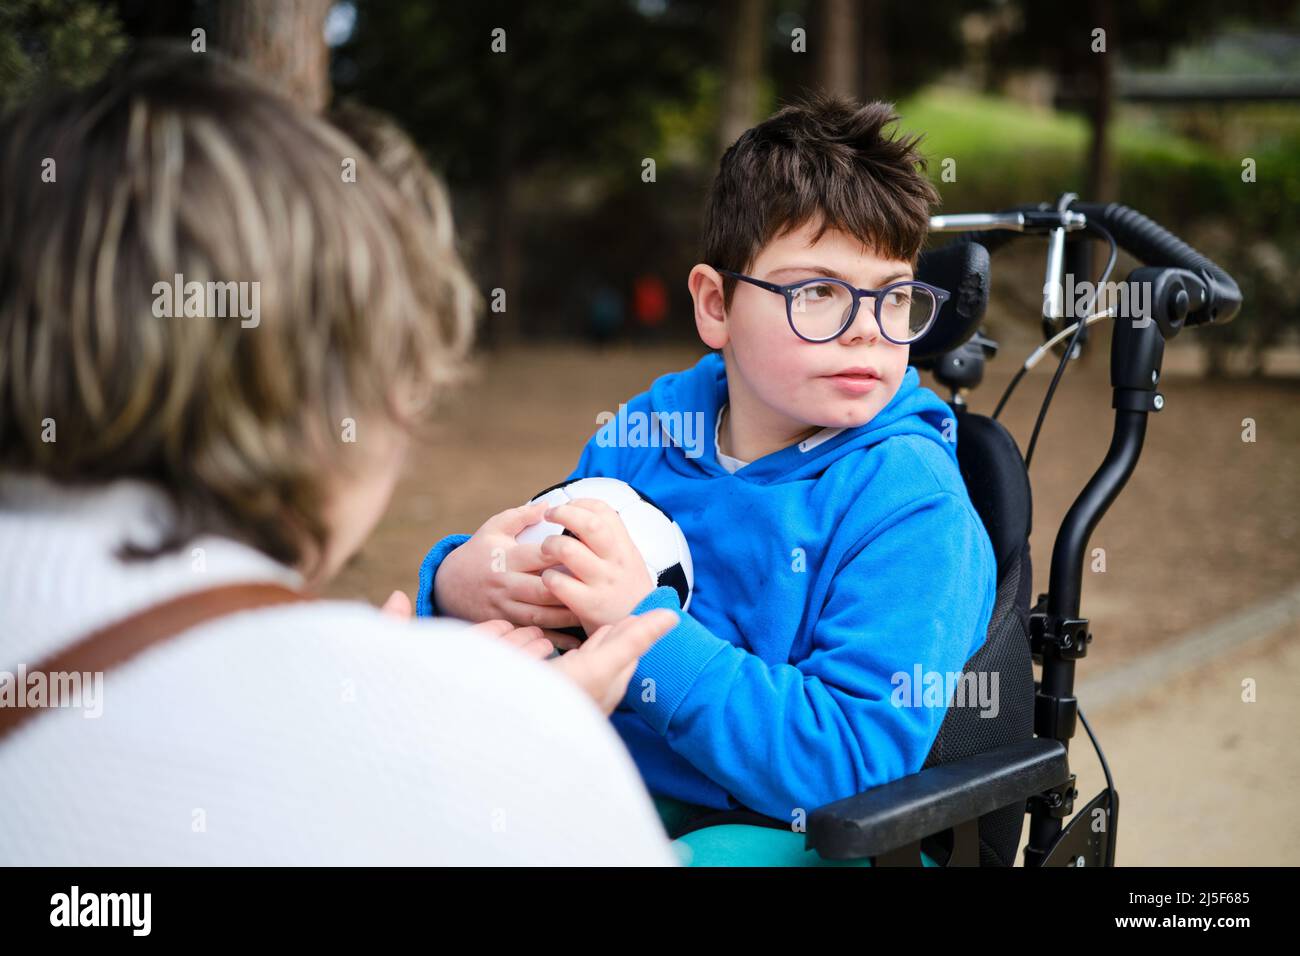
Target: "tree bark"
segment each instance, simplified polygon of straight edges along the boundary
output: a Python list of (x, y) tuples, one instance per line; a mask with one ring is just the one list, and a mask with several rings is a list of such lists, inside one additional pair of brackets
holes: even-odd
[(766, 11), (766, 0), (731, 0), (728, 6), (723, 82), (719, 123), (719, 155), (729, 148), (741, 134), (757, 122), (764, 49), (763, 33)]
[(820, 32), (815, 38), (817, 54), (817, 73), (819, 86), (824, 92), (856, 99), (860, 97), (859, 78), (862, 74), (861, 63), (858, 57), (857, 43), (861, 35), (857, 4), (852, 0), (823, 0)]
[(1091, 53), (1088, 63), (1092, 78), (1093, 93), (1090, 111), (1091, 133), (1088, 161), (1088, 195), (1084, 199), (1094, 202), (1108, 202), (1114, 198), (1116, 187), (1109, 141), (1109, 130), (1113, 113), (1114, 95), (1115, 20), (1111, 0), (1090, 0), (1092, 22), (1105, 30), (1106, 44), (1105, 52)]
[(225, 0), (219, 7), (216, 46), (233, 59), (240, 61), (288, 98), (316, 112), (321, 112), (330, 101), (329, 55), (324, 36), (324, 23), (332, 0)]
[(856, 26), (861, 40), (857, 51), (850, 51), (849, 55), (859, 57), (861, 61), (861, 87), (854, 93), (864, 99), (890, 99), (891, 74), (885, 4), (884, 0), (866, 0), (861, 9), (861, 23)]

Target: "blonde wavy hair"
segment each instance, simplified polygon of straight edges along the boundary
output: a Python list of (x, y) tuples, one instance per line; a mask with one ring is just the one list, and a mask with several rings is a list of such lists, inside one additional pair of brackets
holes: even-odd
[[(100, 85), (16, 111), (0, 125), (0, 471), (34, 473), (65, 483), (137, 478), (162, 486), (177, 507), (179, 526), (161, 550), (180, 546), (201, 532), (232, 533), (287, 564), (300, 564), (308, 546), (320, 553), (327, 537), (324, 514), (330, 479), (357, 457), (342, 444), (340, 422), (378, 415), (407, 429), (419, 420), (441, 388), (461, 377), (472, 336), (475, 292), (457, 255), (445, 195), (404, 136), (407, 153), (386, 158), (396, 177), (335, 126), (295, 106), (216, 56), (154, 47), (133, 58)], [(236, 317), (157, 317), (155, 286), (180, 274), (188, 282), (258, 282), (261, 322), (249, 328)]]

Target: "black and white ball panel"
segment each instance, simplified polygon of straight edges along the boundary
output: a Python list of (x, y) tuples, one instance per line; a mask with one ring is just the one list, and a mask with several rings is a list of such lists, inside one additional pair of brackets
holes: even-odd
[[(531, 499), (530, 503), (544, 501), (553, 506), (584, 497), (604, 501), (617, 512), (645, 561), (649, 573), (658, 586), (671, 586), (676, 591), (684, 610), (688, 609), (693, 585), (693, 568), (688, 544), (680, 528), (664, 510), (630, 485), (618, 479), (596, 477), (579, 479), (550, 487)], [(553, 534), (572, 534), (562, 526), (551, 522), (543, 521), (526, 529), (516, 537), (520, 543), (538, 542)]]

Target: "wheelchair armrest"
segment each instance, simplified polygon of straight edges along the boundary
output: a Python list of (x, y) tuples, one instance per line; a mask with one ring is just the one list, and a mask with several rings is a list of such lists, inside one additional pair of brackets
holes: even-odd
[(931, 768), (816, 809), (809, 817), (806, 845), (825, 859), (840, 860), (876, 857), (1020, 801), (1067, 780), (1069, 773), (1066, 748), (1059, 740), (1032, 738)]

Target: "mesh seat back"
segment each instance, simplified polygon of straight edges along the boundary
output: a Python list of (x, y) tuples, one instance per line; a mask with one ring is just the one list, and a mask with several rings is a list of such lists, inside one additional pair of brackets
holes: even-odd
[[(965, 664), (962, 672), (994, 693), (995, 708), (982, 709), (967, 695), (966, 706), (950, 706), (924, 765), (924, 769), (1033, 737), (1033, 677), (1029, 633), (1029, 610), (1032, 586), (1032, 568), (1028, 543), (1032, 512), (1029, 481), (1020, 452), (1010, 434), (996, 421), (973, 413), (958, 411), (958, 461), (972, 501), (989, 534), (997, 563), (998, 583), (994, 607), (985, 642)], [(985, 815), (979, 820), (980, 865), (1013, 865), (1024, 821), (1025, 803), (1020, 802)]]

